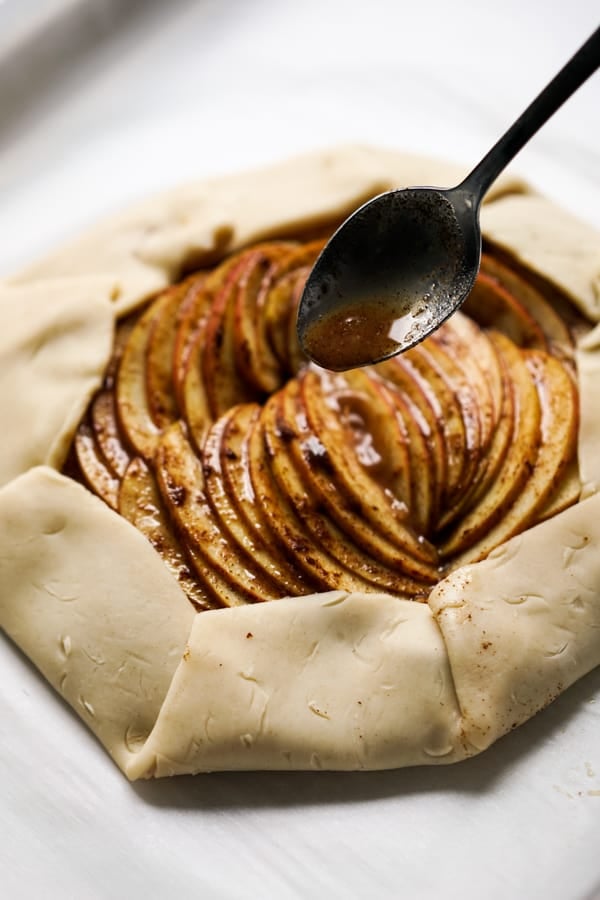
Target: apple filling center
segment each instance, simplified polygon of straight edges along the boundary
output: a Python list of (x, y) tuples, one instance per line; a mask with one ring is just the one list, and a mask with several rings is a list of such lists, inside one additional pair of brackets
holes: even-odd
[(161, 293), (139, 316), (121, 323), (105, 378), (76, 434), (67, 469), (146, 535), (198, 610), (334, 589), (387, 592), (422, 601), (447, 570), (481, 559), (502, 542), (576, 502), (580, 488), (576, 454), (578, 403), (571, 330), (549, 296), (515, 269), (485, 254), (480, 275), (466, 306), (424, 343), (386, 362), (340, 374), (307, 363), (296, 341), (295, 318), (304, 282), (323, 243), (267, 242), (247, 249)]

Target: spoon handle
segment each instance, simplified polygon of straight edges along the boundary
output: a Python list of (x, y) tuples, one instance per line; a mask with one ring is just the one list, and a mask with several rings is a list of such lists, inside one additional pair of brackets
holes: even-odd
[(600, 29), (599, 27), (497, 142), (461, 184), (459, 188), (473, 195), (479, 204), (490, 186), (506, 166), (539, 129), (559, 108), (600, 66)]

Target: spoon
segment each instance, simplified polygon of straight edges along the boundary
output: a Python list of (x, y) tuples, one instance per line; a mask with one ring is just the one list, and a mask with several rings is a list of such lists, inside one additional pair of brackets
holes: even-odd
[(599, 27), (500, 139), (460, 185), (452, 189), (421, 187), (385, 192), (360, 207), (338, 229), (322, 251), (307, 281), (299, 308), (297, 326), (300, 343), (307, 356), (323, 367), (338, 371), (378, 362), (413, 347), (438, 328), (466, 299), (478, 273), (481, 255), (480, 204), (492, 183), (523, 146), (600, 65), (600, 31)]

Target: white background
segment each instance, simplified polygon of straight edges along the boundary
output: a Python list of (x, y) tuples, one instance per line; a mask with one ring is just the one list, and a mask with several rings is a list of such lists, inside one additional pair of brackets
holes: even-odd
[[(509, 0), (477, 3), (466, 0), (299, 0), (172, 0), (0, 0), (0, 274), (6, 275), (96, 218), (152, 191), (188, 178), (246, 167), (311, 148), (351, 141), (388, 145), (445, 157), (470, 168), (600, 22), (598, 0)], [(0, 643), (0, 893), (11, 900), (23, 898), (265, 898), (513, 898), (570, 900), (600, 897), (600, 670), (587, 677), (545, 712), (478, 758), (455, 767), (357, 775), (220, 775), (129, 785), (92, 737), (7, 640)], [(590, 222), (600, 225), (600, 74), (596, 74), (515, 161), (513, 169)]]

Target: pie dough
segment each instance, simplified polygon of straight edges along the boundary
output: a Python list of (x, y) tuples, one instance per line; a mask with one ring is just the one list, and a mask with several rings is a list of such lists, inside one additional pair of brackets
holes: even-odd
[[(583, 501), (498, 548), (484, 561), (456, 571), (434, 589), (426, 605), (383, 595), (337, 592), (197, 613), (143, 535), (83, 487), (59, 473), (75, 429), (100, 381), (111, 351), (114, 320), (178, 277), (181, 272), (261, 238), (294, 235), (340, 219), (366, 198), (396, 185), (457, 183), (463, 173), (450, 166), (389, 151), (347, 148), (307, 156), (261, 171), (201, 182), (164, 194), (105, 224), (0, 286), (0, 418), (4, 448), (0, 466), (0, 624), (96, 734), (128, 778), (235, 769), (375, 769), (456, 761), (477, 753), (534, 714), (600, 662), (600, 336), (600, 324), (581, 341), (577, 353), (581, 402), (579, 458)], [(600, 323), (600, 236), (516, 180), (503, 178), (489, 195), (481, 216), (485, 237), (564, 290), (592, 322)]]

